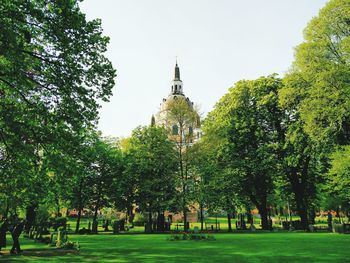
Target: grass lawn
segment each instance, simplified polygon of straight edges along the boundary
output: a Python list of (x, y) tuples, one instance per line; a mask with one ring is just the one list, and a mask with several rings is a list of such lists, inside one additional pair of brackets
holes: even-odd
[[(167, 241), (166, 238), (170, 235), (156, 234), (136, 234), (112, 235), (108, 234), (90, 235), (70, 235), (69, 240), (80, 242), (81, 248), (80, 252), (69, 252), (50, 248), (44, 244), (35, 243), (31, 240), (21, 239), (22, 247), (25, 251), (23, 255), (15, 256), (0, 256), (0, 262), (309, 262), (350, 262), (350, 235), (346, 235), (327, 233), (290, 233), (276, 233), (214, 234), (216, 241)], [(8, 246), (12, 243), (9, 239)]]

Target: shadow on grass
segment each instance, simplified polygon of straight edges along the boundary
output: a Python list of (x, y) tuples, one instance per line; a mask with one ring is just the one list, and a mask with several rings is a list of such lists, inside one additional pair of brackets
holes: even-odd
[(1, 257), (0, 259), (4, 259), (14, 257), (27, 256), (32, 257), (30, 256), (39, 257), (46, 257), (59, 256), (74, 255), (78, 255), (80, 251), (75, 250), (59, 249), (54, 248), (50, 249), (27, 249), (22, 252), (23, 253), (17, 254), (10, 254), (10, 251), (2, 251), (1, 253)]

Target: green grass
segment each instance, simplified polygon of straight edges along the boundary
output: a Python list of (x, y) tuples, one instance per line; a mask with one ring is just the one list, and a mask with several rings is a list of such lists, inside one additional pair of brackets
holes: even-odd
[[(24, 255), (0, 257), (0, 262), (270, 262), (350, 262), (350, 235), (345, 235), (326, 233), (285, 233), (214, 234), (216, 241), (166, 241), (169, 235), (157, 234), (148, 235), (144, 234), (134, 234), (112, 235), (108, 234), (90, 235), (70, 235), (69, 240), (80, 242), (81, 250), (78, 254), (69, 254), (65, 251), (60, 251), (38, 243), (22, 238), (22, 247), (25, 251)], [(9, 239), (8, 245), (12, 244)]]

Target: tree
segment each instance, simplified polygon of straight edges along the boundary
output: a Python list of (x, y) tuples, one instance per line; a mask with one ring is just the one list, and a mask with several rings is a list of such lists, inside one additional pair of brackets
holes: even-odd
[(187, 231), (187, 217), (189, 186), (191, 182), (194, 178), (189, 169), (189, 164), (190, 154), (188, 150), (194, 142), (194, 128), (200, 127), (200, 116), (197, 110), (193, 106), (191, 102), (184, 97), (179, 96), (169, 101), (166, 106), (165, 113), (166, 122), (172, 125), (168, 128), (172, 129), (169, 132), (171, 140), (175, 142), (177, 153), (177, 158), (179, 166), (179, 182), (181, 190), (182, 204), (182, 209), (184, 221), (184, 230)]
[[(294, 174), (294, 188), (299, 192), (295, 194), (296, 199), (305, 199), (304, 201), (298, 200), (303, 205), (310, 202), (304, 195), (314, 198), (317, 189), (316, 185), (318, 174), (322, 173), (326, 174), (329, 168), (329, 157), (340, 145), (344, 146), (350, 144), (350, 117), (349, 60), (350, 48), (349, 44), (350, 32), (349, 28), (350, 12), (348, 0), (331, 0), (320, 10), (319, 15), (310, 21), (304, 32), (304, 41), (296, 48), (295, 59), (291, 72), (285, 77), (285, 87), (281, 93), (281, 103), (291, 117), (292, 127), (289, 131), (289, 142), (290, 158), (289, 165)], [(325, 184), (335, 178), (331, 172), (329, 181), (326, 177)], [(306, 228), (307, 218), (303, 216), (302, 221)], [(324, 185), (321, 189), (328, 189)], [(300, 167), (295, 172), (296, 166)], [(333, 160), (332, 164), (337, 163)]]
[(87, 183), (87, 187), (90, 188), (90, 195), (89, 200), (93, 207), (94, 214), (93, 219), (93, 225), (92, 232), (97, 234), (97, 215), (100, 208), (109, 204), (111, 193), (115, 190), (111, 187), (118, 181), (122, 174), (123, 168), (122, 156), (120, 151), (115, 145), (111, 145), (105, 142), (101, 139), (97, 137), (93, 143), (89, 153), (88, 172), (86, 179)]
[(339, 149), (332, 154), (331, 159), (331, 168), (328, 173), (326, 178), (328, 182), (328, 189), (327, 193), (331, 193), (333, 197), (333, 205), (329, 204), (328, 209), (338, 210), (340, 206), (345, 211), (349, 219), (350, 217), (350, 161), (350, 146), (346, 146)]
[(128, 174), (135, 174), (137, 179), (136, 202), (141, 210), (147, 212), (149, 216), (148, 223), (148, 230), (152, 231), (153, 220), (152, 219), (152, 214), (157, 213), (159, 218), (157, 230), (164, 231), (164, 211), (169, 210), (173, 205), (176, 199), (176, 192), (175, 175), (177, 170), (176, 163), (176, 153), (173, 144), (168, 138), (167, 132), (164, 128), (153, 126), (148, 127), (139, 127), (134, 130), (130, 142), (130, 149), (128, 155), (133, 161), (132, 166), (128, 166), (127, 170)]
[[(214, 110), (210, 113), (205, 121), (204, 130), (205, 136), (210, 136), (214, 138), (214, 141), (218, 141), (220, 146), (220, 154), (218, 160), (219, 165), (226, 168), (227, 178), (232, 177), (232, 187), (242, 200), (248, 198), (257, 208), (261, 216), (262, 224), (263, 229), (268, 229), (268, 195), (272, 192), (274, 179), (279, 173), (279, 163), (277, 157), (276, 145), (278, 144), (278, 135), (276, 131), (276, 124), (280, 124), (282, 120), (282, 113), (278, 108), (278, 91), (281, 87), (281, 80), (272, 75), (268, 77), (262, 77), (256, 80), (250, 81), (240, 81), (219, 101)], [(232, 195), (232, 191), (225, 190)]]
[(304, 32), (304, 42), (299, 45), (296, 49), (295, 58), (291, 74), (298, 74), (303, 83), (299, 88), (300, 94), (303, 98), (300, 102), (300, 116), (304, 123), (305, 130), (314, 140), (321, 141), (326, 141), (327, 143), (346, 144), (350, 143), (350, 89), (348, 88), (350, 83), (350, 69), (349, 65), (350, 47), (349, 43), (350, 33), (350, 12), (348, 0), (331, 0), (320, 10), (319, 15), (310, 21)]
[[(38, 196), (38, 189), (46, 189), (41, 184), (46, 181), (47, 175), (41, 168), (42, 159), (52, 145), (58, 147), (72, 141), (72, 137), (78, 136), (82, 129), (96, 125), (99, 104), (101, 100), (108, 100), (114, 83), (115, 71), (104, 55), (109, 38), (103, 36), (99, 19), (87, 22), (84, 15), (80, 12), (78, 1), (65, 0), (61, 1), (16, 1), (3, 0), (0, 7), (0, 22), (2, 26), (0, 30), (0, 133), (1, 163), (9, 163), (6, 167), (6, 185), (12, 185), (12, 190), (6, 198), (8, 204), (27, 205), (32, 214), (37, 202), (43, 196)], [(12, 167), (22, 167), (15, 171)]]

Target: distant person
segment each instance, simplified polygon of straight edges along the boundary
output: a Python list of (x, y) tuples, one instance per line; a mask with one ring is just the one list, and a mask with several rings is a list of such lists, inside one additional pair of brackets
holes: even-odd
[(6, 246), (6, 234), (8, 227), (8, 223), (6, 218), (2, 223), (0, 227), (0, 250), (1, 252), (1, 248), (5, 248)]
[(13, 241), (13, 245), (10, 251), (11, 254), (17, 253), (17, 254), (22, 252), (20, 248), (19, 239), (20, 236), (24, 228), (25, 222), (25, 220), (23, 220), (13, 228), (12, 233), (11, 233)]

